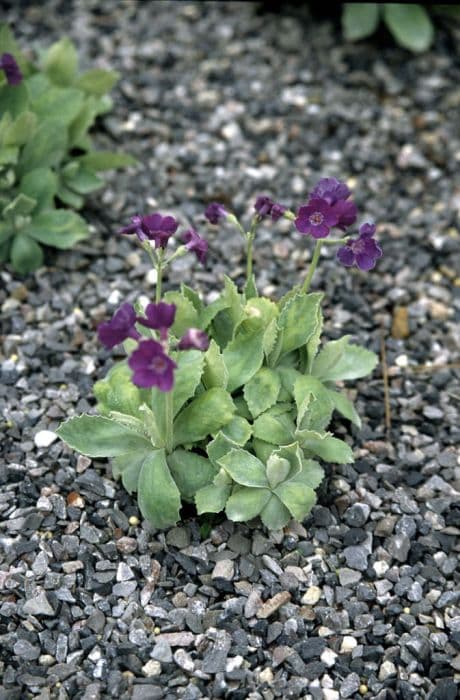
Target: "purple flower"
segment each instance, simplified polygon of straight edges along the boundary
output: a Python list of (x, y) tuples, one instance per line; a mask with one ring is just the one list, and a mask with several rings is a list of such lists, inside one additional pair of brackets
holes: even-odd
[(375, 224), (364, 223), (359, 230), (359, 237), (356, 239), (351, 239), (337, 251), (337, 258), (344, 266), (349, 267), (354, 265), (365, 272), (375, 267), (377, 261), (383, 254), (379, 244), (374, 240)]
[(136, 321), (142, 325), (155, 330), (159, 330), (162, 337), (167, 336), (166, 331), (173, 325), (176, 312), (176, 307), (174, 304), (170, 304), (163, 302), (148, 304), (145, 310), (146, 318), (142, 317), (136, 317)]
[(0, 69), (4, 71), (8, 84), (14, 86), (19, 84), (23, 81), (23, 76), (19, 67), (13, 55), (9, 53), (3, 53), (0, 59)]
[(331, 206), (342, 200), (346, 200), (351, 194), (351, 192), (346, 184), (334, 178), (322, 178), (318, 183), (311, 193), (310, 198), (313, 199), (323, 199)]
[(273, 221), (277, 221), (283, 214), (287, 208), (280, 204), (273, 201), (272, 199), (265, 195), (259, 195), (256, 200), (254, 207), (256, 211), (260, 217), (271, 216)]
[(197, 349), (197, 350), (206, 351), (209, 346), (209, 339), (206, 333), (200, 329), (194, 328), (190, 328), (182, 337), (179, 342), (178, 347), (179, 350)]
[(332, 208), (337, 215), (338, 219), (336, 225), (339, 228), (344, 231), (347, 227), (351, 225), (356, 221), (357, 215), (357, 208), (354, 202), (341, 200), (334, 204)]
[(116, 311), (111, 321), (100, 323), (97, 330), (99, 340), (104, 344), (107, 349), (110, 349), (128, 338), (138, 339), (141, 336), (135, 328), (136, 316), (133, 306), (129, 303), (125, 303)]
[(208, 242), (199, 236), (199, 234), (195, 230), (191, 229), (183, 233), (182, 239), (186, 245), (187, 249), (195, 253), (197, 258), (201, 264), (205, 264), (208, 247)]
[(224, 206), (222, 204), (215, 202), (209, 204), (205, 211), (205, 216), (211, 224), (218, 224), (222, 219), (227, 217), (228, 213)]
[(333, 208), (323, 199), (316, 198), (310, 200), (307, 205), (301, 206), (298, 211), (297, 216), (294, 223), (298, 231), (303, 234), (310, 234), (316, 239), (324, 238), (328, 236), (331, 227), (337, 225), (338, 219), (338, 215)]
[(178, 227), (178, 223), (174, 217), (170, 216), (163, 216), (158, 213), (145, 216), (136, 215), (131, 218), (131, 224), (121, 229), (118, 233), (127, 234), (131, 234), (135, 233), (140, 241), (143, 242), (146, 240), (154, 240), (156, 249), (160, 247), (165, 248), (169, 239), (176, 231)]
[(174, 374), (173, 370), (177, 367), (176, 363), (165, 353), (161, 344), (154, 340), (149, 339), (140, 342), (137, 348), (128, 359), (128, 365), (133, 371), (132, 380), (135, 385), (144, 388), (158, 387), (162, 391), (167, 392), (172, 389), (174, 381)]

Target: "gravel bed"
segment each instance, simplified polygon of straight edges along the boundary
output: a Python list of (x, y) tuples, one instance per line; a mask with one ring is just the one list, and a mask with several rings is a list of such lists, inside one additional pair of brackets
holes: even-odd
[[(1, 342), (0, 367), (1, 462), (0, 471), (0, 700), (132, 698), (136, 700), (217, 698), (267, 700), (275, 698), (405, 700), (456, 700), (460, 678), (459, 536), (460, 531), (459, 362), (460, 95), (459, 30), (440, 29), (433, 51), (415, 57), (377, 37), (374, 43), (343, 44), (337, 23), (311, 19), (305, 7), (269, 13), (256, 3), (48, 1), (3, 4), (23, 46), (39, 49), (68, 32), (78, 45), (83, 66), (115, 67), (123, 77), (114, 93), (115, 109), (100, 125), (97, 145), (127, 149), (139, 158), (139, 168), (112, 175), (102, 195), (92, 197), (85, 212), (94, 225), (94, 236), (71, 252), (47, 254), (47, 266), (25, 280), (0, 271)], [(352, 388), (364, 425), (360, 431), (338, 421), (334, 429), (355, 447), (356, 464), (329, 467), (317, 506), (306, 521), (269, 534), (256, 522), (239, 526), (218, 517), (210, 523), (185, 511), (182, 525), (159, 533), (141, 521), (135, 501), (113, 480), (107, 462), (75, 455), (53, 434), (62, 418), (93, 409), (92, 383), (103, 376), (115, 357), (96, 344), (95, 327), (123, 301), (153, 294), (152, 275), (131, 240), (112, 235), (135, 211), (166, 210), (209, 236), (211, 252), (205, 270), (186, 257), (177, 262), (166, 281), (167, 289), (190, 280), (208, 297), (218, 289), (225, 271), (239, 281), (244, 265), (242, 244), (230, 229), (209, 230), (201, 214), (209, 201), (220, 198), (240, 214), (249, 213), (256, 194), (266, 193), (295, 208), (320, 176), (345, 177), (363, 214), (375, 218), (385, 257), (369, 275), (340, 268), (328, 251), (313, 285), (327, 294), (325, 333), (332, 339), (347, 332), (378, 353), (385, 342), (392, 426), (386, 426), (381, 368)], [(255, 262), (259, 288), (277, 297), (303, 276), (311, 251), (302, 238), (270, 224), (258, 236)]]

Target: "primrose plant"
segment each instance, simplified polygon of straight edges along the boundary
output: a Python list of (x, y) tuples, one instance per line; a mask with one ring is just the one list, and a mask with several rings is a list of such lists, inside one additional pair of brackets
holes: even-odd
[[(193, 502), (199, 514), (224, 512), (233, 521), (247, 521), (259, 515), (266, 527), (280, 530), (292, 518), (302, 521), (316, 502), (315, 490), (325, 475), (319, 462), (346, 463), (353, 461), (350, 446), (327, 431), (334, 410), (359, 427), (361, 422), (352, 403), (335, 383), (356, 379), (370, 373), (378, 362), (375, 353), (351, 343), (349, 336), (319, 346), (322, 328), (321, 293), (308, 291), (324, 245), (337, 245), (337, 260), (344, 265), (369, 271), (382, 254), (372, 223), (363, 223), (356, 238), (345, 233), (358, 217), (347, 186), (332, 177), (320, 180), (307, 202), (295, 213), (266, 196), (258, 196), (248, 230), (221, 204), (211, 203), (204, 214), (212, 224), (234, 224), (245, 240), (247, 255), (247, 278), (241, 290), (226, 276), (223, 291), (208, 305), (188, 286), (162, 294), (162, 275), (173, 259), (192, 251), (203, 264), (209, 244), (192, 228), (182, 233), (182, 244), (167, 253), (169, 241), (178, 231), (177, 219), (157, 213), (146, 216), (135, 215), (120, 234), (135, 235), (157, 270), (156, 300), (146, 305), (124, 303), (109, 321), (98, 325), (99, 340), (109, 349), (123, 342), (128, 360), (116, 363), (94, 389), (99, 415), (86, 415), (70, 418), (57, 429), (62, 441), (87, 456), (112, 458), (112, 470), (129, 492), (136, 492), (141, 513), (157, 528), (165, 528), (179, 521), (182, 501)], [(309, 269), (304, 280), (277, 302), (258, 295), (252, 269), (253, 244), (259, 224), (268, 216), (274, 221), (284, 218), (292, 222), (297, 232), (316, 241)], [(335, 229), (345, 234), (334, 238), (329, 235)]]

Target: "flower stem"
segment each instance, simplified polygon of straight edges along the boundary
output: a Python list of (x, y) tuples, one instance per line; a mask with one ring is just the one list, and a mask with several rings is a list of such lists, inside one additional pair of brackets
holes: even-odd
[(246, 278), (247, 282), (251, 279), (253, 270), (253, 249), (254, 233), (251, 231), (246, 234), (247, 238), (247, 245), (246, 254), (247, 258), (246, 273)]
[(156, 253), (156, 268), (157, 274), (155, 299), (156, 303), (160, 303), (162, 292), (162, 283), (163, 261), (163, 255), (164, 253), (162, 248), (159, 248)]
[(173, 449), (173, 390), (165, 393), (165, 449), (167, 454), (171, 453)]
[(321, 251), (321, 247), (323, 242), (322, 240), (318, 240), (315, 247), (312, 260), (306, 277), (301, 289), (302, 293), (308, 293), (312, 279), (318, 263)]

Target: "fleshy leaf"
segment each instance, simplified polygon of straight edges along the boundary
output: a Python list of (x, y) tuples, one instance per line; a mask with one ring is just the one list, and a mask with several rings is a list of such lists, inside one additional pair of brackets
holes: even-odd
[(37, 200), (23, 193), (20, 193), (3, 209), (2, 214), (4, 218), (8, 221), (14, 222), (17, 216), (26, 216), (32, 212), (36, 206)]
[(14, 236), (11, 247), (11, 261), (14, 269), (21, 274), (27, 274), (39, 268), (43, 262), (43, 252), (40, 246), (30, 237), (21, 233)]
[(102, 413), (106, 413), (110, 411), (115, 411), (133, 416), (142, 419), (144, 418), (143, 414), (138, 410), (142, 403), (149, 401), (149, 397), (150, 391), (141, 389), (137, 387), (132, 383), (131, 378), (132, 372), (126, 362), (119, 362), (112, 367), (105, 378), (96, 382), (93, 388), (93, 392), (98, 402), (98, 410)]
[(199, 441), (210, 435), (215, 433), (232, 419), (235, 408), (230, 395), (223, 389), (215, 387), (206, 391), (197, 397), (179, 413), (174, 424), (174, 442), (175, 446)]
[(47, 118), (46, 121), (42, 122), (35, 131), (33, 139), (29, 140), (25, 145), (22, 152), (18, 167), (18, 173), (20, 177), (24, 174), (35, 168), (42, 167), (50, 167), (57, 166), (61, 161), (64, 156), (67, 146), (67, 141), (66, 130), (62, 128), (62, 124), (57, 118)]
[(297, 431), (296, 435), (302, 445), (304, 451), (317, 455), (326, 461), (340, 464), (353, 462), (353, 454), (351, 448), (343, 441), (334, 437), (329, 433), (320, 433), (309, 430)]
[(199, 314), (199, 327), (203, 329), (207, 329), (219, 312), (230, 307), (230, 301), (224, 291), (219, 297), (209, 304), (203, 307)]
[(222, 484), (220, 485), (211, 484), (200, 489), (195, 496), (195, 502), (198, 514), (200, 515), (204, 513), (218, 513), (224, 510), (226, 503), (231, 491), (231, 485)]
[(151, 443), (135, 432), (126, 428), (116, 421), (105, 417), (84, 414), (69, 419), (60, 425), (56, 432), (62, 440), (75, 450), (90, 457), (113, 457), (131, 452), (142, 450), (148, 451), (152, 449)]
[(231, 279), (226, 276), (224, 278), (224, 290), (221, 295), (227, 304), (226, 308), (219, 312), (213, 320), (212, 329), (212, 335), (218, 343), (219, 347), (224, 348), (233, 337), (236, 328), (245, 315), (242, 302), (242, 296), (239, 294), (236, 286)]
[(301, 376), (295, 381), (294, 388), (294, 396), (297, 407), (297, 426), (306, 428), (317, 431), (325, 430), (331, 419), (333, 411), (333, 405), (328, 393), (328, 391), (318, 379), (310, 375)]
[(197, 350), (190, 350), (181, 352), (175, 354), (173, 358), (177, 365), (174, 375), (175, 379), (173, 395), (174, 416), (178, 413), (187, 401), (194, 396), (195, 391), (199, 384), (203, 370), (204, 362), (204, 353)]
[(81, 74), (75, 84), (80, 89), (87, 93), (100, 97), (109, 92), (120, 78), (120, 74), (115, 71), (99, 69), (92, 69)]
[(178, 521), (181, 502), (179, 490), (170, 472), (166, 459), (164, 449), (155, 450), (144, 460), (138, 480), (138, 502), (142, 515), (156, 528), (162, 529), (173, 525)]
[(398, 44), (414, 52), (422, 52), (427, 50), (430, 46), (433, 40), (434, 34), (434, 28), (426, 9), (419, 4), (397, 3), (383, 3), (383, 16), (385, 23)]
[(294, 439), (294, 423), (286, 413), (284, 414), (275, 415), (269, 410), (259, 416), (254, 422), (253, 435), (257, 438), (276, 445), (286, 445), (292, 443)]
[(316, 489), (320, 484), (324, 477), (324, 471), (320, 464), (314, 460), (310, 459), (302, 459), (302, 468), (300, 472), (294, 476), (293, 481), (297, 481), (307, 485), (312, 489)]
[(352, 402), (342, 393), (331, 390), (328, 390), (328, 395), (332, 402), (335, 409), (359, 428), (361, 428), (361, 420)]
[(276, 494), (288, 509), (293, 517), (300, 521), (302, 521), (310, 511), (316, 501), (316, 496), (314, 490), (308, 486), (298, 481), (291, 481), (279, 485), (275, 490)]
[(276, 403), (279, 393), (281, 385), (280, 378), (274, 370), (262, 366), (244, 386), (244, 397), (254, 419)]
[(94, 170), (98, 172), (136, 165), (137, 163), (136, 159), (127, 154), (117, 152), (103, 151), (94, 151), (81, 156), (79, 159), (83, 166), (91, 170)]
[(334, 381), (356, 379), (367, 375), (374, 369), (378, 362), (378, 358), (376, 354), (357, 345), (349, 344), (349, 340), (350, 336), (343, 336), (341, 339), (327, 343), (313, 362), (312, 370), (312, 374), (322, 381)]
[(67, 249), (73, 246), (77, 242), (87, 237), (89, 232), (86, 222), (77, 214), (74, 212), (62, 209), (44, 211), (34, 217), (32, 221), (24, 227), (23, 232), (41, 243), (61, 249)]
[(229, 376), (228, 383), (228, 390), (232, 391), (247, 383), (262, 365), (263, 357), (263, 347), (262, 343), (265, 329), (261, 325), (258, 318), (255, 323), (253, 319), (249, 319), (242, 322), (239, 326), (234, 338), (226, 347), (223, 352), (224, 361), (228, 371)]
[(172, 475), (178, 487), (182, 497), (186, 500), (193, 500), (197, 491), (211, 484), (216, 474), (216, 469), (208, 458), (204, 457), (192, 452), (181, 449), (177, 449), (166, 458)]
[(342, 11), (342, 26), (345, 39), (352, 41), (363, 39), (373, 34), (377, 28), (379, 21), (380, 8), (378, 3), (344, 3)]
[(261, 461), (245, 450), (241, 449), (233, 449), (218, 460), (218, 464), (223, 467), (235, 482), (241, 485), (258, 488), (268, 487), (265, 467)]
[(175, 304), (176, 310), (175, 321), (170, 331), (179, 339), (189, 328), (195, 328), (199, 327), (199, 315), (192, 303), (179, 291), (169, 291), (164, 296), (164, 301), (170, 304)]
[(286, 479), (291, 469), (291, 464), (287, 459), (276, 454), (271, 454), (267, 462), (267, 477), (270, 487), (273, 489)]
[(323, 296), (321, 293), (307, 294), (307, 295), (299, 293), (287, 302), (283, 308), (278, 319), (279, 339), (273, 353), (279, 357), (296, 349), (306, 344), (317, 331), (318, 325), (318, 307)]
[(240, 416), (234, 416), (228, 424), (221, 429), (222, 434), (238, 445), (243, 446), (247, 443), (252, 433), (252, 427), (246, 419)]
[(204, 356), (205, 363), (203, 375), (203, 383), (206, 388), (219, 387), (226, 388), (228, 381), (228, 372), (223, 357), (217, 344), (214, 339), (211, 339), (209, 347)]
[(35, 210), (37, 214), (45, 209), (49, 209), (53, 206), (53, 202), (57, 189), (58, 182), (55, 173), (49, 168), (35, 168), (25, 174), (20, 183), (20, 190), (23, 194), (36, 200), (37, 204)]
[(291, 515), (289, 511), (286, 507), (275, 494), (271, 494), (270, 498), (260, 514), (261, 520), (266, 527), (273, 530), (280, 530), (288, 523), (291, 518)]
[(206, 450), (209, 457), (215, 466), (220, 469), (220, 466), (217, 461), (233, 449), (239, 446), (230, 439), (219, 432), (214, 439), (207, 444)]
[(271, 493), (267, 488), (252, 488), (243, 486), (236, 491), (228, 498), (225, 510), (227, 517), (231, 520), (238, 522), (247, 521), (259, 515), (270, 499)]
[(111, 466), (114, 478), (117, 479), (121, 476), (122, 482), (124, 487), (129, 493), (133, 493), (137, 490), (139, 475), (144, 461), (151, 451), (152, 447), (148, 450), (139, 450), (122, 454), (112, 458), (111, 462)]
[(8, 128), (5, 128), (3, 139), (3, 146), (19, 146), (23, 145), (31, 138), (37, 123), (37, 116), (31, 111), (25, 111), (20, 114)]
[(78, 67), (78, 56), (74, 45), (68, 38), (64, 38), (53, 44), (46, 52), (43, 62), (43, 69), (54, 83), (58, 85), (68, 85), (72, 83), (76, 75)]

